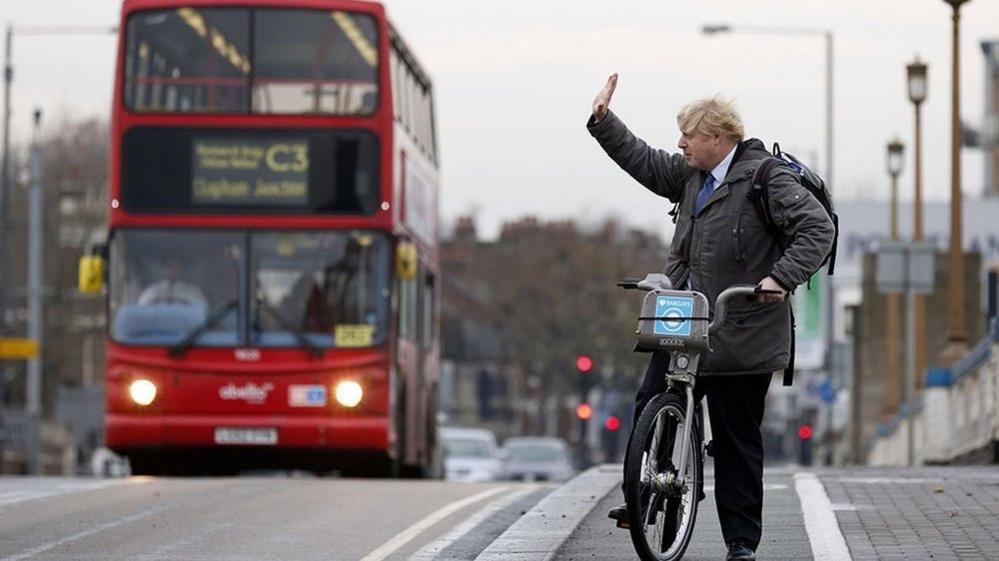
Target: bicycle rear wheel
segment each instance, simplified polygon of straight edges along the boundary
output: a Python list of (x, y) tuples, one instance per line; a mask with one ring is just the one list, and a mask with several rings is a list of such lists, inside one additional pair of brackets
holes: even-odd
[(629, 518), (629, 528), (633, 544), (640, 558), (647, 561), (675, 561), (681, 558), (689, 544), (693, 531), (698, 505), (697, 495), (702, 476), (703, 458), (698, 432), (695, 427), (691, 429), (684, 482), (667, 483), (678, 474), (679, 448), (678, 439), (682, 437), (687, 402), (684, 396), (668, 392), (656, 396), (644, 408), (635, 428), (627, 454), (625, 473), (625, 494)]

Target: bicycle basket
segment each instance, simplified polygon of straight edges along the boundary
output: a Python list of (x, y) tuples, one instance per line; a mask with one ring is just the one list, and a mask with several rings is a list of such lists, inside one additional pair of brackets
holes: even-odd
[(683, 349), (695, 352), (703, 352), (708, 350), (708, 327), (709, 307), (706, 297), (700, 292), (665, 290), (648, 292), (644, 298), (640, 318), (638, 322), (636, 350), (646, 352)]

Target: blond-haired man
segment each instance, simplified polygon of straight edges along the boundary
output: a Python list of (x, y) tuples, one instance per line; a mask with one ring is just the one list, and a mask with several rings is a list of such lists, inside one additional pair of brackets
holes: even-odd
[[(775, 167), (767, 181), (771, 213), (783, 236), (782, 242), (766, 227), (749, 197), (756, 170), (769, 155), (760, 139), (745, 139), (744, 127), (731, 102), (717, 97), (698, 100), (684, 107), (677, 116), (680, 154), (654, 149), (633, 134), (608, 108), (619, 77), (614, 73), (595, 99), (587, 128), (607, 154), (634, 179), (654, 193), (677, 204), (676, 225), (665, 269), (673, 285), (703, 292), (712, 306), (719, 293), (732, 284), (755, 284), (778, 291), (739, 311), (733, 310), (712, 340), (712, 351), (703, 357), (695, 390), (696, 403), (706, 394), (712, 431), (715, 472), (715, 497), (729, 561), (753, 560), (761, 537), (763, 444), (760, 430), (766, 396), (773, 372), (786, 368), (790, 358), (791, 324), (786, 294), (802, 283), (819, 267), (831, 246), (835, 229), (824, 209), (799, 182), (796, 175), (784, 166)], [(654, 353), (636, 398), (635, 421), (650, 398), (665, 390), (666, 353)], [(626, 509), (618, 506), (609, 513), (610, 518), (627, 521)]]

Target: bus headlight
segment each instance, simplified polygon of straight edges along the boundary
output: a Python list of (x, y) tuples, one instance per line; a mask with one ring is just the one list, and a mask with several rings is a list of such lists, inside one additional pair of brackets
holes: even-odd
[(353, 408), (359, 404), (363, 396), (363, 391), (361, 385), (354, 381), (342, 381), (336, 385), (334, 392), (337, 402), (346, 407)]
[(132, 382), (129, 388), (129, 394), (132, 400), (137, 404), (143, 406), (149, 406), (154, 400), (157, 393), (157, 389), (154, 383), (145, 379), (139, 379)]

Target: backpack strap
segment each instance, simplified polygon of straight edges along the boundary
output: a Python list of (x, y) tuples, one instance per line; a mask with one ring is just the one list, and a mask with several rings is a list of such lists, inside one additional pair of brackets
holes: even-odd
[(751, 193), (751, 198), (759, 216), (763, 221), (767, 229), (776, 237), (781, 241), (783, 237), (773, 218), (769, 202), (769, 195), (768, 188), (769, 178), (774, 168), (781, 164), (783, 161), (775, 157), (768, 157), (761, 162), (754, 175)]
[[(770, 210), (768, 187), (769, 177), (774, 168), (784, 162), (776, 157), (771, 157), (765, 159), (759, 166), (754, 176), (751, 197), (758, 214), (764, 222), (767, 228), (783, 248), (786, 244), (783, 233), (778, 228)], [(788, 365), (783, 372), (783, 386), (791, 386), (793, 382), (795, 363), (796, 342), (795, 332), (796, 324), (792, 306), (788, 306), (791, 326), (790, 335), (791, 339), (790, 344)], [(779, 146), (775, 144), (774, 149), (775, 155), (780, 153)]]
[(832, 276), (834, 272), (836, 260), (836, 256), (838, 247), (839, 227), (838, 215), (834, 212), (832, 214), (832, 220), (834, 227), (834, 234), (832, 247), (830, 251), (827, 271), (827, 275)]
[(783, 386), (792, 386), (793, 382), (795, 363), (796, 341), (795, 333), (796, 323), (793, 311), (793, 306), (788, 306), (790, 313), (791, 331), (790, 336), (791, 336), (789, 361), (787, 366), (783, 372)]

